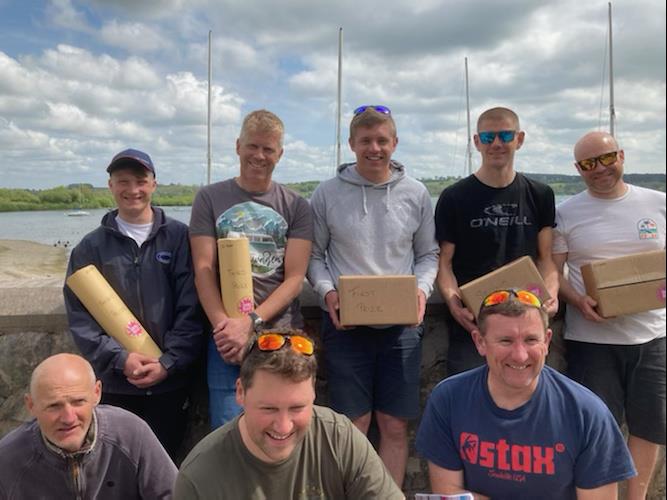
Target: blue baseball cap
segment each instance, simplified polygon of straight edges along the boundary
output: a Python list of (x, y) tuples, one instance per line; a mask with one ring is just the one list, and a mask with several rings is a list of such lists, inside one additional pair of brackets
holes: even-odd
[(141, 151), (134, 149), (127, 149), (115, 155), (106, 170), (109, 174), (114, 170), (123, 167), (127, 167), (138, 164), (150, 172), (155, 176), (155, 169), (152, 161), (149, 155)]

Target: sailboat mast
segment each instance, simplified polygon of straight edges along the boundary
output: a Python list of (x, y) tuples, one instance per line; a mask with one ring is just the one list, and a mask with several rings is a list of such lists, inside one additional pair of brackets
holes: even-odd
[(610, 1), (608, 4), (609, 42), (609, 79), (610, 101), (609, 105), (610, 111), (610, 134), (615, 137), (615, 121), (616, 119), (614, 103), (614, 89), (613, 66), (613, 57), (612, 34), (612, 5)]
[(341, 163), (341, 117), (342, 107), (341, 103), (342, 87), (342, 40), (343, 34), (342, 27), (339, 28), (338, 45), (338, 64), (337, 87), (337, 98), (336, 121), (336, 161), (335, 168), (336, 170)]
[(466, 161), (466, 167), (467, 175), (472, 175), (472, 154), (471, 131), (470, 113), (469, 94), (468, 67), (468, 59), (469, 58), (465, 57), (465, 79), (466, 101), (467, 125), (467, 138)]
[(207, 184), (211, 184), (211, 108), (211, 86), (212, 74), (211, 51), (212, 30), (209, 30), (208, 37), (208, 84), (207, 107)]

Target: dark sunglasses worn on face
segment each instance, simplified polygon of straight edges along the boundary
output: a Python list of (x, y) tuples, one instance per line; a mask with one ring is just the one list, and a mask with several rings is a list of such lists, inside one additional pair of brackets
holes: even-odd
[(284, 334), (275, 332), (264, 332), (258, 336), (254, 343), (260, 351), (267, 352), (276, 351), (281, 349), (287, 344), (296, 352), (310, 357), (314, 352), (314, 345), (311, 340), (301, 335)]
[(596, 157), (580, 160), (576, 162), (582, 171), (589, 171), (595, 169), (598, 162), (605, 167), (611, 165), (617, 161), (618, 151), (614, 151), (607, 153), (603, 154)]
[(482, 301), (482, 308), (489, 307), (515, 299), (520, 302), (527, 305), (538, 308), (542, 308), (542, 302), (538, 296), (528, 290), (512, 289), (507, 289), (505, 290), (498, 290), (491, 293)]
[(354, 110), (354, 114), (355, 116), (362, 113), (367, 109), (369, 108), (373, 109), (378, 112), (384, 114), (391, 114), (391, 110), (387, 107), (382, 105), (363, 105), (361, 106), (360, 106)]
[(501, 130), (503, 131), (493, 132), (487, 131), (479, 132), (478, 136), (482, 144), (491, 144), (495, 139), (497, 135), (502, 143), (507, 143), (513, 141), (517, 132), (513, 130)]

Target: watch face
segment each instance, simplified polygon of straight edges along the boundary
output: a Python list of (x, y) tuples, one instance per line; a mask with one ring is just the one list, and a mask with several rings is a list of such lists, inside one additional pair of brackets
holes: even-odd
[(253, 327), (256, 331), (257, 330), (262, 327), (264, 322), (263, 321), (255, 312), (251, 312), (249, 315), (251, 318), (253, 323)]

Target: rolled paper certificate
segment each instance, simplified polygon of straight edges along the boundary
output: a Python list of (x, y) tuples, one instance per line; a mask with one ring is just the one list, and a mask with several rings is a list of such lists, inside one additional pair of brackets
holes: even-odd
[(114, 338), (129, 352), (135, 352), (158, 358), (163, 354), (150, 336), (95, 266), (91, 264), (78, 270), (67, 278), (66, 283), (107, 334)]
[(246, 315), (254, 309), (252, 274), (248, 238), (222, 238), (217, 240), (220, 281), (223, 305), (228, 316), (236, 318)]

